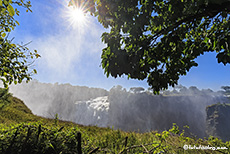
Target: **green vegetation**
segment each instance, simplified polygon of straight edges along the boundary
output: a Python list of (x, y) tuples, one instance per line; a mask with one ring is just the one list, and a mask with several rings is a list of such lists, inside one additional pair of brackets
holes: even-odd
[(125, 132), (108, 128), (101, 128), (94, 126), (84, 126), (69, 122), (59, 120), (57, 114), (55, 119), (48, 119), (33, 115), (31, 111), (26, 107), (22, 101), (12, 96), (4, 89), (0, 89), (1, 98), (0, 105), (2, 106), (0, 110), (0, 154), (21, 154), (25, 153), (42, 154), (65, 154), (88, 153), (131, 153), (160, 153), (158, 152), (167, 153), (228, 153), (228, 150), (184, 150), (183, 148), (184, 144), (199, 147), (199, 145), (213, 147), (223, 147), (230, 148), (230, 142), (223, 142), (216, 138), (211, 137), (207, 140), (198, 139), (186, 137), (184, 135), (184, 131), (180, 132), (177, 126), (175, 124), (169, 131), (165, 131), (161, 133), (154, 131), (146, 133)]
[(0, 89), (0, 109), (8, 105), (9, 103), (10, 105), (10, 97), (11, 95), (12, 94), (8, 93), (8, 89)]
[(15, 84), (20, 83), (21, 83), (23, 79), (26, 79), (27, 81), (31, 80), (31, 75), (35, 73), (36, 75), (36, 71), (34, 68), (31, 72), (29, 69), (33, 62), (33, 60), (32, 59), (40, 57), (36, 50), (32, 51), (30, 51), (26, 44), (14, 44), (13, 42), (14, 38), (10, 39), (9, 37), (9, 33), (14, 30), (17, 25), (19, 25), (19, 23), (15, 18), (15, 16), (19, 16), (20, 14), (19, 8), (23, 7), (24, 8), (26, 9), (26, 12), (31, 11), (31, 5), (30, 1), (20, 0), (0, 0), (0, 69), (0, 79), (3, 83), (5, 87), (14, 82)]
[(185, 75), (193, 67), (198, 66), (195, 59), (206, 52), (216, 52), (218, 63), (229, 64), (230, 60), (229, 44), (230, 40), (229, 29), (229, 21), (230, 0), (139, 0), (87, 0), (83, 1), (75, 0), (71, 0), (70, 5), (83, 6), (88, 9), (91, 14), (97, 17), (99, 22), (106, 28), (109, 28), (108, 32), (102, 33), (102, 40), (106, 45), (102, 52), (102, 66), (107, 76), (118, 77), (125, 75), (129, 78), (141, 80), (147, 79), (149, 85), (155, 93), (159, 93), (160, 90), (167, 89), (169, 86), (176, 86), (181, 75)]
[(230, 106), (230, 103), (223, 103), (223, 104), (218, 102), (217, 104), (213, 104), (206, 107), (208, 108), (211, 107), (221, 106), (225, 107), (226, 106)]

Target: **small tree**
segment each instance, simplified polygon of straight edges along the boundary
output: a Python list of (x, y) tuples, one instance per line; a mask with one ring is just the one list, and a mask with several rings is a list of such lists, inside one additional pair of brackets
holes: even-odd
[(4, 88), (0, 88), (0, 109), (1, 109), (6, 106), (10, 103), (10, 97), (13, 95), (9, 93), (9, 89), (7, 88), (2, 89)]
[(10, 0), (0, 0), (0, 13), (1, 11), (0, 18), (0, 79), (3, 83), (5, 87), (6, 87), (13, 82), (16, 84), (21, 83), (24, 78), (28, 81), (32, 79), (31, 78), (32, 74), (36, 73), (36, 70), (34, 69), (30, 72), (29, 67), (30, 69), (30, 67), (34, 61), (31, 59), (37, 58), (40, 56), (35, 49), (32, 53), (27, 47), (27, 44), (22, 45), (16, 44), (13, 43), (13, 39), (9, 39), (8, 37), (10, 32), (15, 29), (16, 25), (19, 25), (19, 21), (15, 20), (15, 15), (19, 16), (20, 13), (17, 7), (22, 7), (26, 8), (26, 12), (31, 11), (31, 5), (30, 1), (24, 2), (24, 0), (14, 0), (16, 1)]

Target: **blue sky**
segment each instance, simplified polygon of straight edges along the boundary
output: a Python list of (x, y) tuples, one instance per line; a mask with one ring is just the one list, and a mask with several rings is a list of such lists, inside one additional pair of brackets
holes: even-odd
[[(111, 77), (107, 78), (104, 74), (104, 72), (100, 66), (101, 59), (100, 58), (102, 49), (106, 46), (101, 41), (101, 34), (106, 31), (108, 31), (101, 26), (94, 17), (88, 17), (86, 24), (77, 27), (72, 26), (66, 13), (68, 0), (31, 0), (33, 13), (27, 13), (22, 9), (19, 17), (17, 17), (20, 24), (11, 35), (19, 43), (26, 43), (32, 41), (28, 48), (37, 50), (41, 56), (41, 59), (36, 60), (34, 68), (37, 68), (38, 74), (33, 76), (33, 78), (41, 82), (52, 83), (58, 82), (59, 83), (68, 83), (75, 85), (104, 88), (109, 90), (111, 88), (116, 85), (121, 85), (126, 88), (141, 86), (141, 87), (148, 88), (147, 81), (129, 80), (125, 77), (115, 79)], [(230, 85), (230, 66), (228, 65), (218, 64), (214, 53), (206, 53), (195, 60), (198, 62), (199, 66), (191, 69), (186, 76), (180, 77), (179, 84), (186, 86), (196, 86), (200, 89), (205, 89), (209, 88), (215, 90), (219, 90), (222, 85)]]

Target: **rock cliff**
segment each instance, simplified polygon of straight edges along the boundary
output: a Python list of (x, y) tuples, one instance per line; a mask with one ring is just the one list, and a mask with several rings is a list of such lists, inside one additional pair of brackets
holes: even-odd
[(213, 104), (215, 105), (208, 106), (206, 109), (207, 116), (206, 121), (206, 132), (208, 136), (212, 136), (217, 137), (223, 140), (224, 141), (229, 141), (230, 139), (230, 104)]

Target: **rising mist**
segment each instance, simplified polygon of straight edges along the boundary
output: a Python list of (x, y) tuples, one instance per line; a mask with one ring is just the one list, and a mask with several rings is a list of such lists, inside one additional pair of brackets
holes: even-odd
[(144, 91), (140, 88), (133, 88), (129, 91), (128, 91), (120, 86), (115, 86), (109, 91), (99, 88), (92, 88), (81, 86), (73, 86), (69, 84), (53, 84), (41, 83), (37, 81), (31, 81), (31, 82), (18, 85), (13, 85), (10, 87), (10, 91), (15, 96), (23, 100), (27, 106), (31, 109), (34, 114), (50, 118), (54, 118), (57, 113), (60, 119), (72, 121), (84, 125), (96, 125), (102, 127), (112, 127), (127, 131), (134, 131), (145, 132), (155, 130), (161, 131), (168, 130), (175, 122), (182, 130), (184, 125), (188, 125), (190, 128), (186, 131), (187, 135), (193, 135), (199, 137), (206, 137), (205, 128), (206, 113), (205, 110), (208, 105), (225, 102), (226, 103), (230, 101), (220, 93), (214, 92), (210, 90), (200, 90), (195, 87), (188, 88), (181, 86), (178, 90), (166, 91), (159, 95), (154, 95), (148, 91)]

